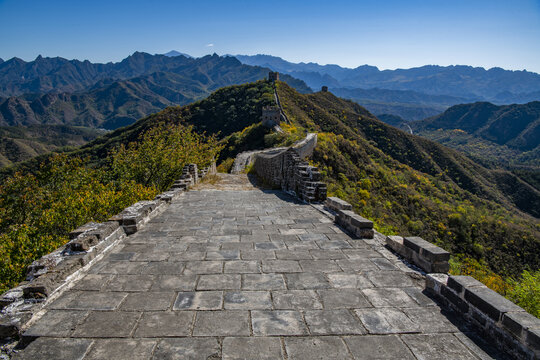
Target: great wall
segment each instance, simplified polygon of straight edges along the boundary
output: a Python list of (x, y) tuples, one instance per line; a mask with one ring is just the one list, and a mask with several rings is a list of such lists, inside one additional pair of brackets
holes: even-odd
[[(180, 179), (169, 190), (150, 201), (137, 203), (102, 224), (90, 223), (70, 233), (71, 241), (65, 246), (35, 262), (28, 269), (28, 281), (1, 296), (0, 336), (18, 347), (10, 354), (17, 359), (436, 359), (540, 359), (540, 321), (471, 277), (449, 275), (448, 252), (418, 237), (386, 236), (374, 230), (372, 222), (354, 213), (352, 205), (339, 198), (326, 198), (326, 188), (317, 170), (306, 162), (316, 145), (317, 134), (309, 134), (306, 139), (289, 148), (269, 149), (238, 155), (233, 174), (216, 174), (215, 165), (200, 172), (195, 165), (187, 165)], [(207, 173), (220, 179), (214, 183), (203, 181)], [(250, 164), (257, 177), (241, 173)], [(265, 190), (255, 185), (261, 181), (275, 190)]]

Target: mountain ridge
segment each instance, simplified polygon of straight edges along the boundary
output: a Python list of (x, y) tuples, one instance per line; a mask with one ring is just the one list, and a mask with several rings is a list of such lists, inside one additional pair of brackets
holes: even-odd
[(87, 90), (100, 81), (114, 82), (150, 74), (156, 72), (169, 72), (178, 74), (195, 71), (198, 67), (202, 70), (216, 62), (224, 62), (231, 66), (239, 67), (243, 65), (234, 57), (220, 57), (216, 53), (199, 58), (188, 58), (182, 55), (175, 56), (153, 55), (142, 52), (136, 52), (119, 62), (114, 63), (110, 62), (105, 64), (76, 60), (68, 60), (60, 57), (46, 58), (39, 56), (33, 61), (26, 62), (18, 58), (9, 59), (0, 65), (0, 96), (6, 97), (27, 94), (41, 94), (51, 92), (78, 92)]
[[(236, 58), (213, 55), (191, 60), (179, 56), (180, 62), (172, 62), (175, 66), (181, 63), (180, 67), (166, 67), (171, 71), (157, 71), (124, 80), (114, 80), (110, 78), (101, 78), (85, 91), (73, 92), (50, 92), (42, 95), (28, 94), (4, 98), (0, 97), (0, 125), (6, 126), (21, 125), (25, 126), (40, 123), (101, 127), (113, 129), (130, 124), (138, 119), (172, 105), (183, 105), (202, 98), (220, 87), (254, 81), (265, 77), (269, 70), (264, 68), (243, 65)], [(147, 64), (153, 55), (137, 53), (123, 61), (123, 66), (139, 73), (144, 73), (155, 69), (155, 64)], [(302, 91), (308, 92), (312, 90), (300, 80), (284, 75), (283, 79)], [(167, 62), (162, 55), (157, 60)]]
[(303, 72), (314, 72), (331, 76), (342, 87), (358, 88), (367, 89), (376, 87), (392, 90), (411, 90), (433, 95), (443, 95), (465, 97), (474, 100), (494, 100), (499, 96), (506, 93), (505, 102), (509, 102), (511, 96), (522, 98), (529, 94), (535, 97), (540, 89), (540, 74), (523, 70), (507, 70), (497, 67), (487, 69), (465, 65), (452, 65), (448, 66), (428, 65), (408, 69), (380, 70), (376, 66), (364, 65), (353, 68), (345, 68), (338, 65), (320, 65), (316, 63), (292, 63), (278, 57), (260, 54), (251, 56), (243, 55), (235, 55), (241, 62), (251, 65), (257, 65), (262, 63), (276, 71), (287, 73), (296, 72), (297, 77), (305, 81), (310, 86), (315, 88), (318, 83), (310, 83), (308, 76), (304, 78), (299, 74)]

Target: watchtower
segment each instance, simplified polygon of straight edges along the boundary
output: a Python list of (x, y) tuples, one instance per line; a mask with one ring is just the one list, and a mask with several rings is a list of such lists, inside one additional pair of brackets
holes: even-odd
[(326, 86), (322, 86), (321, 91), (322, 92), (328, 92), (328, 87)]
[(280, 124), (280, 108), (276, 106), (264, 106), (262, 110), (262, 122), (263, 126), (269, 127), (273, 127)]
[(279, 81), (279, 74), (278, 72), (274, 72), (270, 71), (268, 77), (269, 81), (273, 82), (278, 81)]

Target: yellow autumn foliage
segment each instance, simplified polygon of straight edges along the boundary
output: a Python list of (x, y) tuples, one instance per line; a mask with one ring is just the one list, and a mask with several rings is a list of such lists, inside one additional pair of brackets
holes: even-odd
[(191, 127), (158, 125), (142, 134), (138, 141), (124, 145), (111, 154), (109, 164), (98, 168), (89, 166), (87, 160), (65, 155), (53, 155), (45, 161), (32, 173), (19, 172), (8, 178), (0, 186), (0, 280), (0, 293), (15, 286), (25, 277), (27, 266), (35, 260), (65, 244), (70, 231), (90, 221), (102, 222), (135, 202), (152, 199), (160, 192), (169, 187), (180, 175), (183, 167), (188, 163), (196, 163), (201, 167), (208, 165), (221, 149), (216, 143), (215, 137), (207, 137), (194, 133)]

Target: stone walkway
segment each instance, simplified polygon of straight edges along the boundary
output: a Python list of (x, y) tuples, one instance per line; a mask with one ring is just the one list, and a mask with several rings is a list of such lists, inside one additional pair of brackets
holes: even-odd
[(208, 175), (204, 180), (190, 189), (198, 191), (209, 190), (236, 191), (249, 191), (258, 190), (255, 186), (257, 182), (256, 176), (252, 175), (241, 174), (235, 175), (222, 173), (218, 173), (214, 175)]
[(478, 359), (505, 358), (490, 347), (458, 318), (447, 312), (423, 292), (424, 283), (419, 274), (408, 268), (375, 240), (353, 239), (336, 227), (328, 217), (309, 205), (303, 204), (278, 191), (236, 191), (230, 189), (247, 188), (246, 177), (226, 177), (228, 191), (211, 191), (212, 186), (202, 185), (202, 191), (189, 191), (139, 232), (127, 238), (104, 259), (95, 264), (83, 278), (46, 307), (46, 313), (24, 334), (28, 338), (37, 338), (15, 357), (25, 359), (378, 359)]

